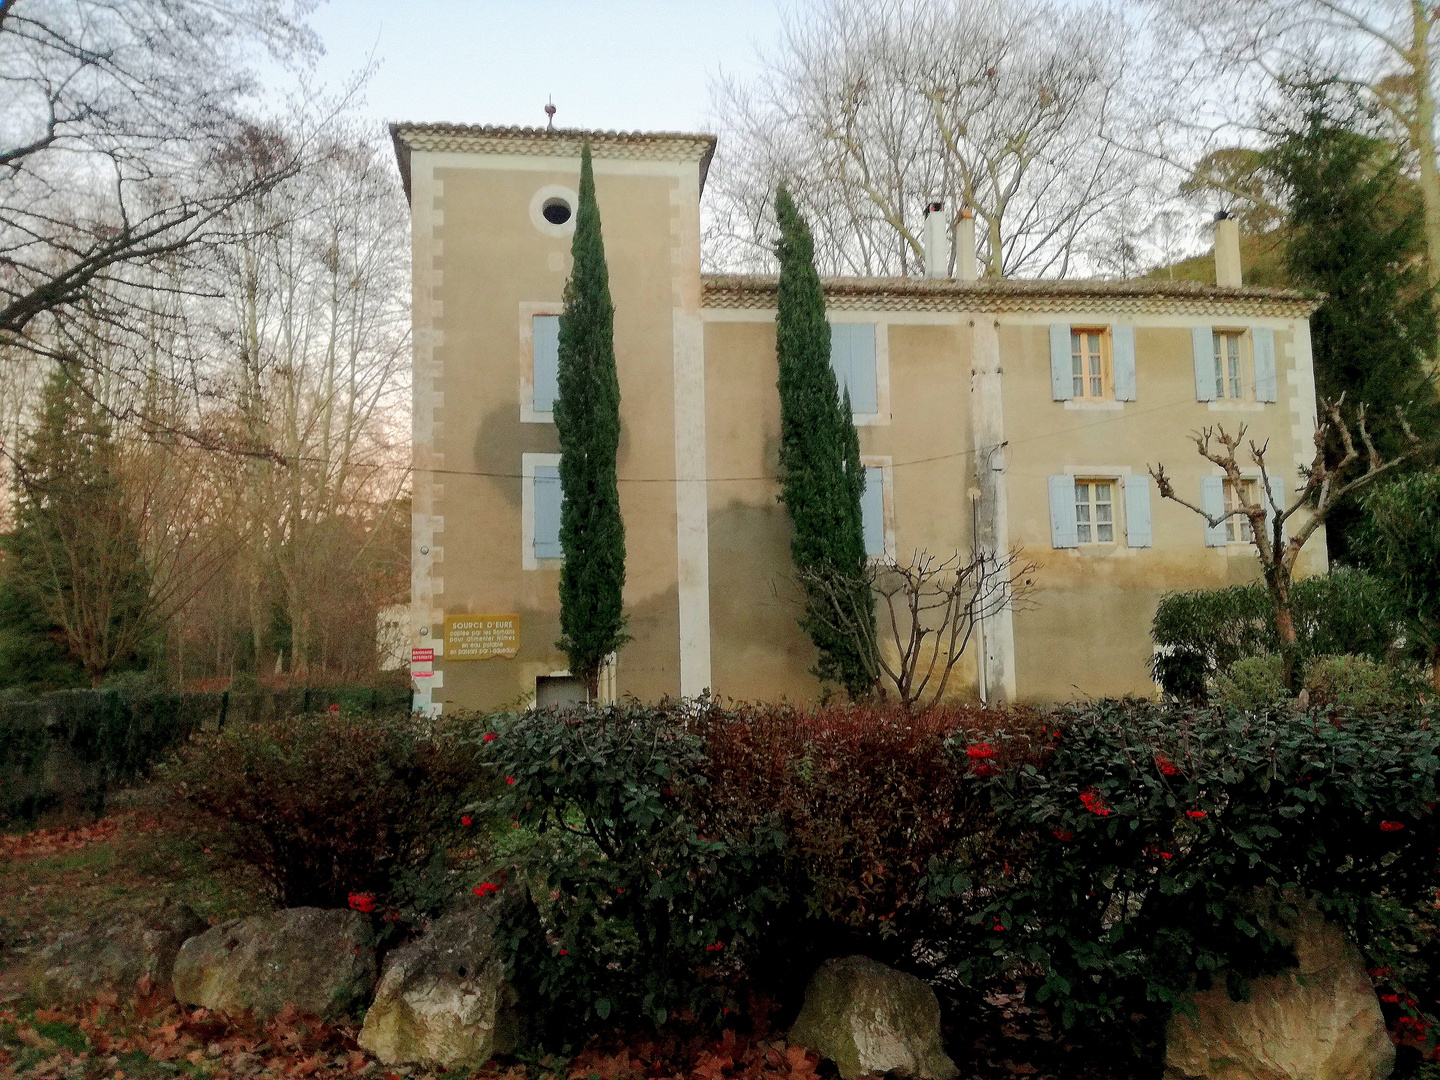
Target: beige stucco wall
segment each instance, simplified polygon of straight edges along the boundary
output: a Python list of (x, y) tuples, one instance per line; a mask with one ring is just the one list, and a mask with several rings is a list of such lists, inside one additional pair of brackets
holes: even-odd
[[(1122, 318), (1101, 311), (1074, 316), (1077, 325), (1129, 321), (1136, 325), (1137, 400), (1099, 409), (1081, 409), (1051, 400), (1048, 323), (1070, 317), (1040, 317), (1001, 325), (1001, 351), (1006, 358), (1005, 422), (1009, 440), (1007, 473), (1012, 541), (1041, 563), (1032, 606), (1015, 614), (1017, 691), (1021, 699), (1038, 701), (1155, 692), (1146, 666), (1153, 652), (1148, 629), (1160, 596), (1169, 591), (1219, 587), (1257, 579), (1259, 563), (1251, 546), (1205, 547), (1203, 521), (1193, 511), (1151, 493), (1153, 547), (1129, 549), (1122, 540), (1115, 545), (1056, 550), (1051, 547), (1047, 477), (1062, 472), (1143, 475), (1150, 464), (1163, 463), (1179, 495), (1199, 504), (1201, 476), (1219, 474), (1219, 469), (1200, 457), (1187, 434), (1216, 424), (1233, 433), (1243, 424), (1249, 438), (1268, 443), (1267, 469), (1282, 473), (1293, 490), (1301, 461), (1313, 450), (1313, 399), (1302, 392), (1309, 380), (1309, 336), (1292, 321), (1144, 316)], [(1279, 402), (1206, 403), (1196, 401), (1190, 327), (1197, 324), (1244, 327), (1267, 324), (1276, 330)], [(1324, 572), (1323, 534), (1313, 537), (1302, 556), (1302, 573)]]
[[(515, 660), (452, 660), (436, 655), (442, 684), (431, 693), (445, 707), (493, 707), (534, 692), (534, 677), (566, 668), (558, 648), (558, 562), (523, 568), (522, 455), (559, 452), (553, 423), (522, 422), (522, 386), (528, 386), (529, 348), (522, 336), (530, 305), (560, 303), (569, 268), (570, 237), (546, 235), (532, 222), (531, 197), (543, 186), (578, 187), (579, 159), (416, 153), (412, 158), (413, 211), (417, 273), (416, 487), (438, 529), (420, 530), (416, 537), (417, 624), (430, 630), (416, 646), (439, 640), (445, 614), (514, 613), (520, 616), (520, 648)], [(687, 304), (698, 310), (698, 165), (608, 160), (596, 157), (595, 174), (615, 311), (615, 347), (621, 395), (620, 498), (627, 531), (627, 577), (624, 595), (631, 641), (619, 657), (618, 690), (646, 699), (679, 693), (674, 395), (676, 310)]]
[[(773, 311), (707, 314), (705, 352), (709, 484), (710, 595), (713, 689), (722, 696), (751, 700), (813, 700), (822, 689), (809, 672), (815, 661), (814, 647), (798, 626), (799, 597), (790, 575), (789, 524), (776, 481), (780, 424)], [(956, 317), (929, 324), (894, 322), (882, 313), (832, 312), (836, 320), (876, 322), (881, 415), (858, 426), (862, 457), (868, 465), (888, 466), (887, 518), (894, 554), (905, 560), (917, 547), (939, 552), (968, 551), (971, 540), (968, 323)], [(964, 661), (952, 677), (951, 689), (961, 696), (974, 689), (974, 663)]]

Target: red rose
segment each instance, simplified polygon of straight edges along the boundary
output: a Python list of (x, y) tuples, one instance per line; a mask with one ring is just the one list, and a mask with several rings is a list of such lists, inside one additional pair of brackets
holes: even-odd
[(352, 892), (348, 896), (349, 907), (353, 910), (363, 913), (370, 913), (374, 911), (376, 906), (375, 898), (372, 894)]
[(995, 750), (987, 743), (980, 743), (968, 747), (966, 753), (973, 760), (994, 758), (995, 754)]
[(493, 732), (489, 732), (484, 735), (483, 741), (487, 743), (496, 739), (497, 735)]
[(477, 895), (483, 897), (494, 894), (499, 891), (499, 887), (494, 883), (487, 881), (472, 888), (472, 892)]
[(559, 956), (567, 956), (569, 951), (563, 948), (561, 948), (557, 951)]
[(517, 782), (515, 778), (507, 775), (506, 780), (507, 785), (513, 786)]
[(462, 826), (466, 826), (467, 827), (473, 824), (472, 818), (468, 815), (463, 815), (461, 819)]
[(1203, 810), (1188, 810), (1185, 812), (1187, 817), (1194, 819), (1202, 819), (1207, 816), (1207, 812)]
[(1163, 755), (1157, 755), (1155, 759), (1157, 767), (1162, 774), (1166, 776), (1174, 776), (1179, 774), (1181, 769)]
[(1380, 830), (1384, 832), (1396, 832), (1402, 830), (1405, 826), (1403, 822), (1386, 820), (1379, 823)]

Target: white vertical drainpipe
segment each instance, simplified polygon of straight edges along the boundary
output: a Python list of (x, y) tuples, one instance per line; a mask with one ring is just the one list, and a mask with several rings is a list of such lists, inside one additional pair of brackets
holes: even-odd
[(943, 209), (943, 203), (936, 199), (927, 205), (922, 234), (925, 259), (925, 278), (941, 279), (950, 277), (950, 258), (948, 228)]
[(1242, 275), (1239, 238), (1238, 222), (1224, 211), (1220, 211), (1215, 217), (1214, 244), (1217, 285), (1239, 287), (1242, 283)]
[(956, 226), (957, 277), (964, 281), (974, 281), (977, 277), (976, 237), (974, 212), (969, 207), (962, 209), (960, 218)]

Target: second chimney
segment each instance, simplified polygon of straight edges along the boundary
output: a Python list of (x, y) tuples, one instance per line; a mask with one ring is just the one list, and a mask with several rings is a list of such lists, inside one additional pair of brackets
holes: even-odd
[(950, 274), (950, 257), (948, 228), (941, 201), (937, 200), (927, 203), (922, 234), (924, 253), (925, 277), (933, 279), (949, 278)]
[(976, 281), (977, 273), (976, 240), (975, 231), (976, 224), (973, 210), (967, 207), (961, 210), (960, 218), (956, 226), (957, 264), (957, 277), (964, 281)]
[(1214, 240), (1214, 249), (1217, 285), (1238, 287), (1242, 285), (1242, 277), (1238, 222), (1222, 209), (1215, 215)]

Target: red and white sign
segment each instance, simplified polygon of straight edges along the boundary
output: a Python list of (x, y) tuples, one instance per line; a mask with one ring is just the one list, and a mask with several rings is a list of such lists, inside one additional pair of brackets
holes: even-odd
[(433, 662), (434, 658), (434, 648), (412, 648), (412, 663), (426, 663)]
[(412, 671), (412, 678), (430, 678), (435, 674), (433, 671)]

